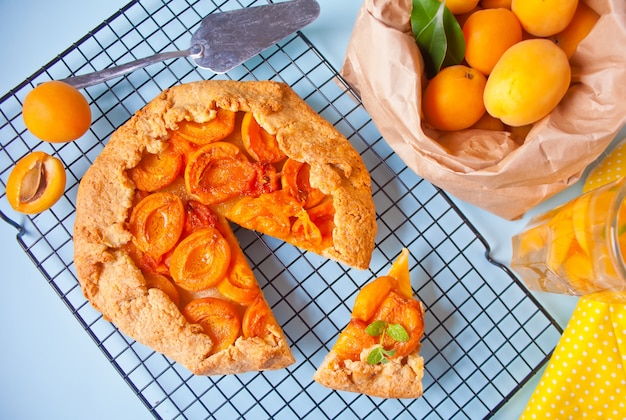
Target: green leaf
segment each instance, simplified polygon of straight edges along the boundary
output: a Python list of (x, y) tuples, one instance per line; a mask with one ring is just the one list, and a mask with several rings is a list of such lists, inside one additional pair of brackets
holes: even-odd
[(387, 328), (386, 333), (392, 338), (397, 341), (402, 342), (407, 342), (409, 339), (409, 335), (403, 326), (399, 324), (389, 324)]
[(396, 351), (396, 349), (392, 349), (388, 350), (383, 350), (384, 355), (386, 356), (393, 357), (395, 355)]
[(377, 320), (369, 324), (366, 328), (366, 333), (371, 336), (375, 337), (379, 336), (384, 333), (386, 326), (387, 328), (387, 322), (381, 320)]
[(378, 347), (373, 348), (368, 355), (367, 360), (368, 364), (370, 364), (374, 365), (380, 363), (385, 359), (384, 354), (384, 349), (380, 346), (376, 346)]
[(427, 74), (430, 79), (439, 72), (441, 68), (462, 63), (465, 53), (465, 41), (462, 30), (457, 20), (445, 5), (445, 0), (412, 0), (411, 27), (424, 61)]

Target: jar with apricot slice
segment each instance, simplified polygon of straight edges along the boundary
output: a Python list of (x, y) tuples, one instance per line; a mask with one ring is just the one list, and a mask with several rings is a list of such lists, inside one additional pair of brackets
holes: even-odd
[(164, 254), (175, 246), (181, 236), (185, 220), (185, 212), (182, 200), (174, 194), (165, 192), (159, 192), (147, 196), (143, 199), (133, 208), (129, 222), (129, 230), (133, 234), (134, 242), (140, 250), (153, 256), (159, 256)]
[(18, 161), (7, 179), (6, 192), (7, 198), (13, 209), (19, 212), (29, 214), (39, 213), (52, 207), (64, 193), (66, 182), (66, 176), (64, 166), (60, 160), (41, 151), (37, 151), (29, 154)]
[(222, 299), (211, 297), (207, 297), (194, 300), (188, 303), (183, 310), (183, 314), (189, 322), (196, 323), (202, 326), (204, 331), (213, 341), (213, 347), (211, 350), (211, 355), (231, 346), (240, 335), (241, 325), (241, 319), (237, 310), (232, 304)]
[(224, 278), (231, 263), (231, 250), (227, 241), (217, 229), (209, 227), (194, 232), (181, 241), (175, 248), (170, 260), (170, 274), (178, 286), (189, 291), (199, 291), (215, 286)]

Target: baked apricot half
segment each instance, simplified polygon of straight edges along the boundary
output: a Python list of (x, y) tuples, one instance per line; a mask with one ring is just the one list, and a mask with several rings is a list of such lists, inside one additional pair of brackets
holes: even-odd
[(218, 352), (231, 346), (240, 335), (241, 327), (241, 319), (235, 307), (230, 303), (222, 299), (211, 297), (207, 297), (194, 300), (188, 303), (183, 310), (183, 314), (190, 322), (200, 324), (204, 331), (213, 341), (213, 347), (210, 354)]
[(11, 206), (18, 212), (29, 214), (39, 213), (52, 207), (64, 193), (66, 182), (66, 176), (63, 164), (60, 160), (41, 151), (37, 151), (29, 154), (18, 161), (7, 179), (6, 192), (7, 198)]
[[(259, 294), (246, 310), (242, 320), (242, 332), (244, 337), (263, 337), (271, 333), (268, 326), (276, 323), (273, 317), (271, 310), (261, 294)], [(279, 328), (277, 325), (276, 327), (277, 331)]]
[(218, 108), (216, 112), (215, 118), (209, 121), (201, 123), (192, 121), (182, 121), (178, 123), (178, 129), (176, 133), (185, 139), (191, 142), (199, 145), (203, 145), (221, 140), (226, 138), (234, 131), (236, 112)]
[(189, 291), (199, 291), (215, 286), (224, 278), (230, 265), (231, 259), (231, 251), (229, 243), (216, 228), (209, 227), (194, 232), (181, 241), (175, 248), (170, 260), (170, 274), (178, 286)]
[(179, 306), (180, 300), (179, 294), (174, 284), (169, 278), (162, 274), (151, 272), (144, 273), (147, 289), (154, 288), (158, 289), (164, 292), (175, 305)]
[(381, 276), (372, 282), (365, 285), (359, 292), (355, 300), (352, 313), (352, 318), (367, 322), (369, 321), (390, 292), (397, 286), (397, 279), (390, 276)]
[(257, 176), (257, 172), (237, 146), (231, 143), (223, 142), (216, 142), (203, 146), (191, 155), (187, 164), (184, 175), (186, 188), (204, 204), (215, 204), (249, 191)]
[(185, 219), (185, 210), (182, 200), (174, 194), (165, 192), (158, 192), (144, 198), (134, 207), (129, 220), (129, 230), (133, 234), (135, 243), (140, 250), (152, 256), (159, 256), (164, 254), (175, 246), (179, 239), (183, 230)]
[(232, 259), (231, 265), (226, 276), (217, 286), (218, 291), (227, 298), (239, 303), (247, 304), (253, 301), (260, 293), (260, 289), (256, 282), (254, 275), (252, 271), (247, 264), (242, 254), (235, 254)]
[(286, 157), (285, 153), (280, 149), (275, 136), (269, 133), (259, 125), (251, 112), (246, 112), (242, 120), (241, 127), (242, 140), (245, 148), (249, 155), (257, 161), (262, 162), (275, 163), (284, 160)]
[(309, 181), (310, 171), (310, 164), (299, 162), (293, 159), (289, 158), (284, 163), (281, 173), (281, 182), (282, 188), (302, 204), (305, 208), (309, 208), (318, 204), (325, 198), (325, 194), (318, 189), (311, 186)]
[(129, 176), (139, 190), (150, 192), (154, 192), (171, 184), (178, 176), (183, 164), (183, 156), (172, 147), (170, 147), (161, 153), (155, 154), (145, 152), (142, 157), (138, 165), (127, 172)]

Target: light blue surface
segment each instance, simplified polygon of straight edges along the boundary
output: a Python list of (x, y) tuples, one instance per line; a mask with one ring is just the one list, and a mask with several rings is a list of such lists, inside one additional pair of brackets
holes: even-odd
[[(0, 305), (0, 418), (17, 419), (59, 418), (70, 419), (139, 419), (152, 417), (85, 332), (15, 241), (13, 228), (0, 221), (2, 244), (0, 255), (3, 301)], [(49, 61), (125, 4), (126, 0), (93, 0), (88, 3), (77, 0), (59, 0), (52, 2), (40, 0), (0, 0), (0, 54), (2, 65), (0, 69), (0, 97)], [(355, 0), (318, 0), (322, 11), (319, 19), (303, 31), (335, 68), (341, 67), (356, 15), (361, 3)], [(579, 185), (547, 201), (531, 211), (521, 220), (513, 222), (506, 221), (477, 208), (456, 200), (461, 209), (489, 242), (496, 260), (507, 262), (510, 257), (510, 237), (523, 226), (530, 216), (564, 201), (578, 193)], [(577, 300), (571, 297), (537, 294), (538, 298), (561, 325), (565, 326)], [(496, 416), (503, 419), (518, 418), (537, 382), (536, 377)], [(623, 131), (617, 138), (624, 138)]]

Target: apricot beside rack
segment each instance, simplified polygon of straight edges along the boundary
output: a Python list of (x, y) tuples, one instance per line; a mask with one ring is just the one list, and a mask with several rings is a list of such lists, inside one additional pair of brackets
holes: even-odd
[[(91, 131), (77, 142), (57, 145), (39, 143), (25, 130), (20, 116), (22, 99), (31, 88), (41, 82), (87, 72), (187, 44), (191, 32), (205, 14), (262, 3), (256, 0), (244, 5), (239, 1), (137, 0), (120, 10), (42, 69), (0, 99), (0, 179), (4, 185), (14, 163), (31, 150), (44, 150), (65, 162), (68, 178), (66, 194), (52, 209), (27, 219), (23, 227), (11, 221), (17, 219), (2, 193), (0, 208), (2, 218), (19, 229), (17, 240), (65, 304), (155, 418), (399, 418), (488, 418), (510, 399), (548, 359), (563, 330), (505, 267), (490, 262), (488, 244), (444, 192), (414, 174), (383, 140), (360, 102), (341, 78), (303, 34), (297, 33), (227, 74), (219, 75), (197, 69), (185, 58), (154, 65), (108, 83), (84, 89), (94, 114)], [(370, 271), (352, 270), (265, 236), (242, 230), (235, 231), (268, 300), (287, 335), (298, 362), (280, 371), (216, 377), (197, 377), (179, 365), (125, 336), (99, 315), (84, 298), (74, 274), (72, 236), (76, 190), (83, 173), (100, 152), (113, 131), (160, 91), (172, 85), (211, 77), (240, 80), (267, 79), (284, 81), (348, 138), (361, 155), (372, 176), (379, 231)], [(425, 359), (424, 397), (414, 400), (385, 400), (325, 389), (312, 381), (312, 374), (348, 320), (357, 290), (373, 277), (384, 273), (403, 246), (410, 249), (413, 289), (426, 306), (426, 330), (421, 352)]]

